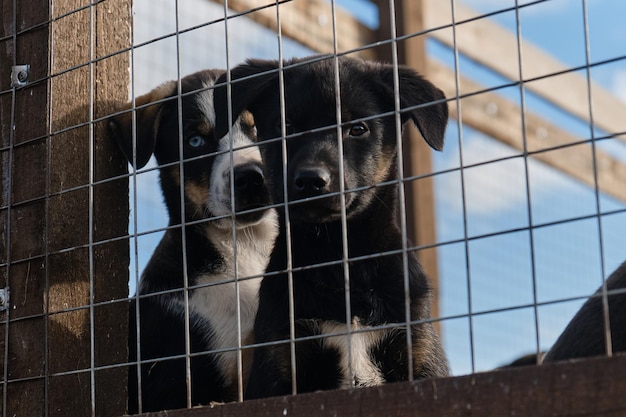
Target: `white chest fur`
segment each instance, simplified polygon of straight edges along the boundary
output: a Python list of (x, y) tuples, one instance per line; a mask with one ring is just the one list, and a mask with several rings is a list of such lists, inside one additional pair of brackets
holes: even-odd
[(385, 335), (385, 330), (367, 330), (367, 327), (360, 324), (358, 319), (354, 319), (351, 325), (351, 332), (348, 338), (346, 324), (342, 323), (326, 321), (319, 324), (319, 328), (322, 335), (332, 335), (323, 339), (324, 345), (338, 350), (340, 355), (340, 367), (342, 374), (341, 388), (350, 388), (354, 386), (353, 381), (359, 386), (375, 386), (384, 384), (385, 380), (378, 366), (374, 363), (371, 353), (372, 348), (376, 346)]
[(256, 278), (233, 281), (233, 275), (228, 277), (223, 276), (208, 275), (200, 279), (199, 284), (208, 284), (214, 282), (223, 282), (195, 290), (190, 300), (190, 311), (200, 316), (209, 323), (210, 331), (210, 342), (206, 345), (209, 349), (222, 351), (218, 356), (219, 367), (227, 378), (237, 373), (237, 348), (250, 343), (256, 312), (258, 308), (258, 289), (261, 278)]
[(233, 240), (231, 231), (218, 233), (216, 229), (207, 230), (207, 236), (221, 254), (223, 268), (217, 273), (203, 275), (196, 278), (197, 285), (206, 285), (193, 291), (189, 300), (190, 310), (193, 314), (197, 314), (211, 325), (209, 349), (225, 350), (218, 354), (218, 362), (225, 377), (237, 374), (237, 348), (242, 345), (251, 343), (253, 326), (258, 306), (258, 289), (269, 258), (276, 234), (274, 211), (268, 213), (269, 219), (258, 224), (237, 231), (237, 238)]

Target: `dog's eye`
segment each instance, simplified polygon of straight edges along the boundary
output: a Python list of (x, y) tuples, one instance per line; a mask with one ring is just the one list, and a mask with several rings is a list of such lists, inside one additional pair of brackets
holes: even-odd
[[(285, 134), (288, 135), (295, 133), (295, 130), (292, 124), (291, 124), (288, 119), (285, 123)], [(281, 132), (281, 123), (280, 118), (276, 123), (276, 124), (275, 128), (277, 132)]]
[(205, 138), (199, 135), (195, 135), (187, 139), (187, 142), (191, 147), (196, 148), (203, 146), (206, 142)]
[(349, 131), (349, 135), (352, 136), (361, 136), (368, 132), (368, 129), (366, 124), (362, 122), (360, 122), (351, 126)]

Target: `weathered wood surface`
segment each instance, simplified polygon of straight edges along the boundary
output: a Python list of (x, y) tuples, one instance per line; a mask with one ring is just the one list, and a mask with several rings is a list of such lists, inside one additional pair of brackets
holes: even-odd
[(101, 118), (112, 111), (113, 103), (128, 100), (128, 54), (101, 58), (130, 45), (130, 7), (127, 1), (114, 0), (91, 5), (82, 1), (55, 1), (53, 13), (48, 1), (32, 0), (18, 2), (18, 10), (13, 10), (13, 0), (0, 0), (5, 41), (0, 54), (0, 72), (8, 75), (13, 62), (31, 65), (29, 84), (14, 90), (3, 84), (1, 92), (2, 148), (3, 164), (3, 194), (0, 215), (2, 230), (2, 286), (10, 289), (10, 309), (0, 315), (3, 322), (0, 350), (7, 373), (3, 377), (3, 415), (19, 416), (120, 415), (126, 411), (126, 370), (122, 368), (99, 370), (101, 366), (124, 363), (127, 357), (127, 303), (123, 300), (128, 294), (128, 243), (124, 240), (108, 241), (127, 235), (128, 187), (126, 178), (107, 181), (126, 172), (126, 163), (113, 142), (109, 140)]
[[(476, 19), (480, 14), (456, 1), (454, 13), (454, 21), (458, 23), (456, 27), (456, 45), (462, 54), (511, 80), (530, 80), (523, 85), (529, 90), (567, 112), (583, 120), (589, 121), (590, 109), (590, 101), (593, 107), (594, 122), (597, 127), (609, 133), (626, 133), (626, 104), (606, 89), (591, 81), (591, 101), (588, 92), (587, 73), (583, 70), (571, 71), (568, 67), (530, 42), (521, 40), (521, 74), (518, 51), (518, 42), (516, 34), (502, 27), (491, 20), (482, 18)], [(423, 0), (426, 12), (424, 25), (425, 29), (444, 28), (430, 32), (430, 36), (451, 47), (454, 42), (451, 27), (453, 21), (450, 2), (444, 2), (437, 0)], [(541, 4), (529, 7), (540, 11)], [(626, 140), (626, 135), (621, 135), (620, 140)], [(524, 14), (525, 8), (519, 12)], [(510, 6), (503, 4), (503, 8)]]
[[(526, 150), (536, 159), (566, 174), (591, 188), (595, 187), (596, 177), (599, 190), (622, 201), (626, 201), (626, 165), (600, 149), (595, 149), (595, 165), (590, 143), (562, 129), (550, 121), (532, 112), (526, 112), (523, 120), (520, 105), (494, 92), (484, 92), (476, 95), (469, 94), (457, 102), (450, 102), (451, 116), (455, 118), (461, 117), (463, 123), (520, 151), (521, 156)], [(449, 98), (456, 94), (454, 71), (431, 59), (428, 64), (429, 78), (446, 93)], [(479, 91), (484, 87), (464, 77), (460, 77), (464, 91)], [(524, 136), (521, 132), (525, 125)]]
[(580, 361), (508, 369), (466, 376), (392, 384), (379, 387), (313, 393), (211, 406), (202, 408), (145, 414), (146, 417), (220, 417), (231, 416), (248, 417), (283, 416), (312, 417), (336, 416), (349, 417), (493, 417), (516, 416), (549, 417), (616, 417), (626, 415), (626, 378), (626, 356), (617, 356), (610, 358), (603, 357)]
[[(406, 182), (404, 187), (407, 227), (408, 236), (413, 245), (420, 247), (428, 247), (436, 243), (435, 195), (433, 190), (432, 165), (431, 150), (414, 126), (410, 126), (405, 129), (402, 148), (404, 176), (409, 177), (417, 176), (421, 178)], [(423, 26), (423, 12), (422, 4), (413, 0), (395, 0), (395, 18), (396, 32), (394, 35), (391, 21), (391, 12), (388, 0), (376, 0), (379, 11), (380, 26), (375, 36), (379, 39), (388, 39), (413, 33), (419, 33)], [(375, 49), (377, 59), (387, 62), (393, 62), (392, 48), (396, 48), (398, 64), (409, 66), (429, 78), (429, 70), (425, 47), (426, 36), (418, 36), (393, 44), (383, 45)], [(421, 249), (417, 255), (424, 270), (433, 284), (432, 315), (438, 317), (439, 309), (437, 290), (438, 276), (437, 253), (435, 248)]]

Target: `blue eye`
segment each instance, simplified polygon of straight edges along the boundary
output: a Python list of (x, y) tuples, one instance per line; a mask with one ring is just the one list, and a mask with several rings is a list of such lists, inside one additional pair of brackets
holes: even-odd
[(197, 148), (205, 145), (206, 141), (205, 140), (202, 136), (197, 135), (191, 137), (186, 140), (190, 147)]

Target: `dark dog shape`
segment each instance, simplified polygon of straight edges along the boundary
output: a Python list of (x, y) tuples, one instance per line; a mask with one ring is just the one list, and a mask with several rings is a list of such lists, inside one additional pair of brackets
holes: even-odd
[[(243, 114), (236, 122), (231, 137), (214, 136), (213, 83), (222, 72), (206, 70), (183, 78), (179, 97), (176, 81), (168, 82), (136, 100), (136, 152), (133, 152), (133, 117), (130, 111), (117, 116), (110, 124), (114, 135), (130, 162), (142, 168), (154, 152), (159, 165), (161, 187), (169, 215), (169, 227), (144, 270), (139, 285), (141, 407), (144, 412), (187, 407), (186, 362), (185, 321), (185, 274), (188, 286), (189, 340), (191, 359), (191, 401), (193, 405), (236, 400), (239, 386), (236, 348), (240, 336), (243, 344), (250, 344), (258, 299), (258, 288), (277, 233), (276, 211), (264, 208), (270, 201), (260, 153), (254, 144), (256, 137), (250, 114)], [(136, 302), (132, 301), (130, 315), (129, 354), (131, 363), (137, 360)], [(137, 368), (131, 368), (129, 374), (129, 412), (138, 412)], [(244, 354), (243, 379), (248, 375), (249, 361)], [(181, 212), (181, 184), (184, 192), (184, 213)], [(182, 121), (182, 156), (179, 136)], [(218, 353), (200, 354), (212, 350), (222, 350)], [(184, 160), (181, 180), (181, 155)], [(241, 321), (237, 325), (238, 307)], [(183, 110), (179, 115), (179, 99)], [(233, 226), (233, 206), (236, 213)]]
[[(595, 294), (586, 301), (545, 356), (543, 362), (555, 362), (570, 359), (604, 355), (607, 351), (606, 345), (603, 308), (602, 287)], [(608, 295), (608, 309), (610, 325), (612, 352), (626, 352), (626, 290), (626, 261), (610, 275), (606, 283), (607, 291), (616, 292)]]
[[(437, 335), (430, 321), (430, 290), (428, 281), (413, 253), (407, 253), (408, 277), (404, 274), (401, 231), (398, 225), (398, 175), (397, 150), (399, 133), (394, 113), (394, 70), (393, 66), (342, 57), (338, 58), (341, 112), (340, 143), (338, 137), (334, 64), (332, 59), (285, 61), (284, 81), (286, 156), (283, 151), (278, 61), (250, 60), (232, 70), (232, 117), (236, 118), (245, 108), (254, 115), (261, 147), (276, 202), (289, 202), (288, 213), (279, 208), (280, 230), (260, 292), (260, 302), (255, 327), (255, 343), (290, 340), (288, 252), (290, 247), (293, 272), (293, 299), (295, 343), (297, 392), (375, 385), (409, 379), (411, 369), (415, 379), (448, 375), (448, 365)], [(438, 150), (442, 149), (448, 111), (443, 93), (411, 69), (401, 66), (398, 70), (402, 124), (412, 120), (430, 146)], [(292, 393), (291, 348), (287, 342), (256, 348), (246, 398), (252, 398)], [(220, 136), (229, 130), (227, 90), (222, 86), (215, 91), (216, 131)], [(408, 350), (406, 320), (405, 281), (410, 298), (411, 344)], [(347, 262), (349, 273), (349, 304), (346, 299), (345, 259), (366, 258)], [(344, 229), (347, 236), (347, 253), (343, 253)], [(344, 206), (346, 228), (341, 226)], [(351, 331), (348, 344), (347, 322)], [(226, 82), (223, 75), (217, 83)]]

